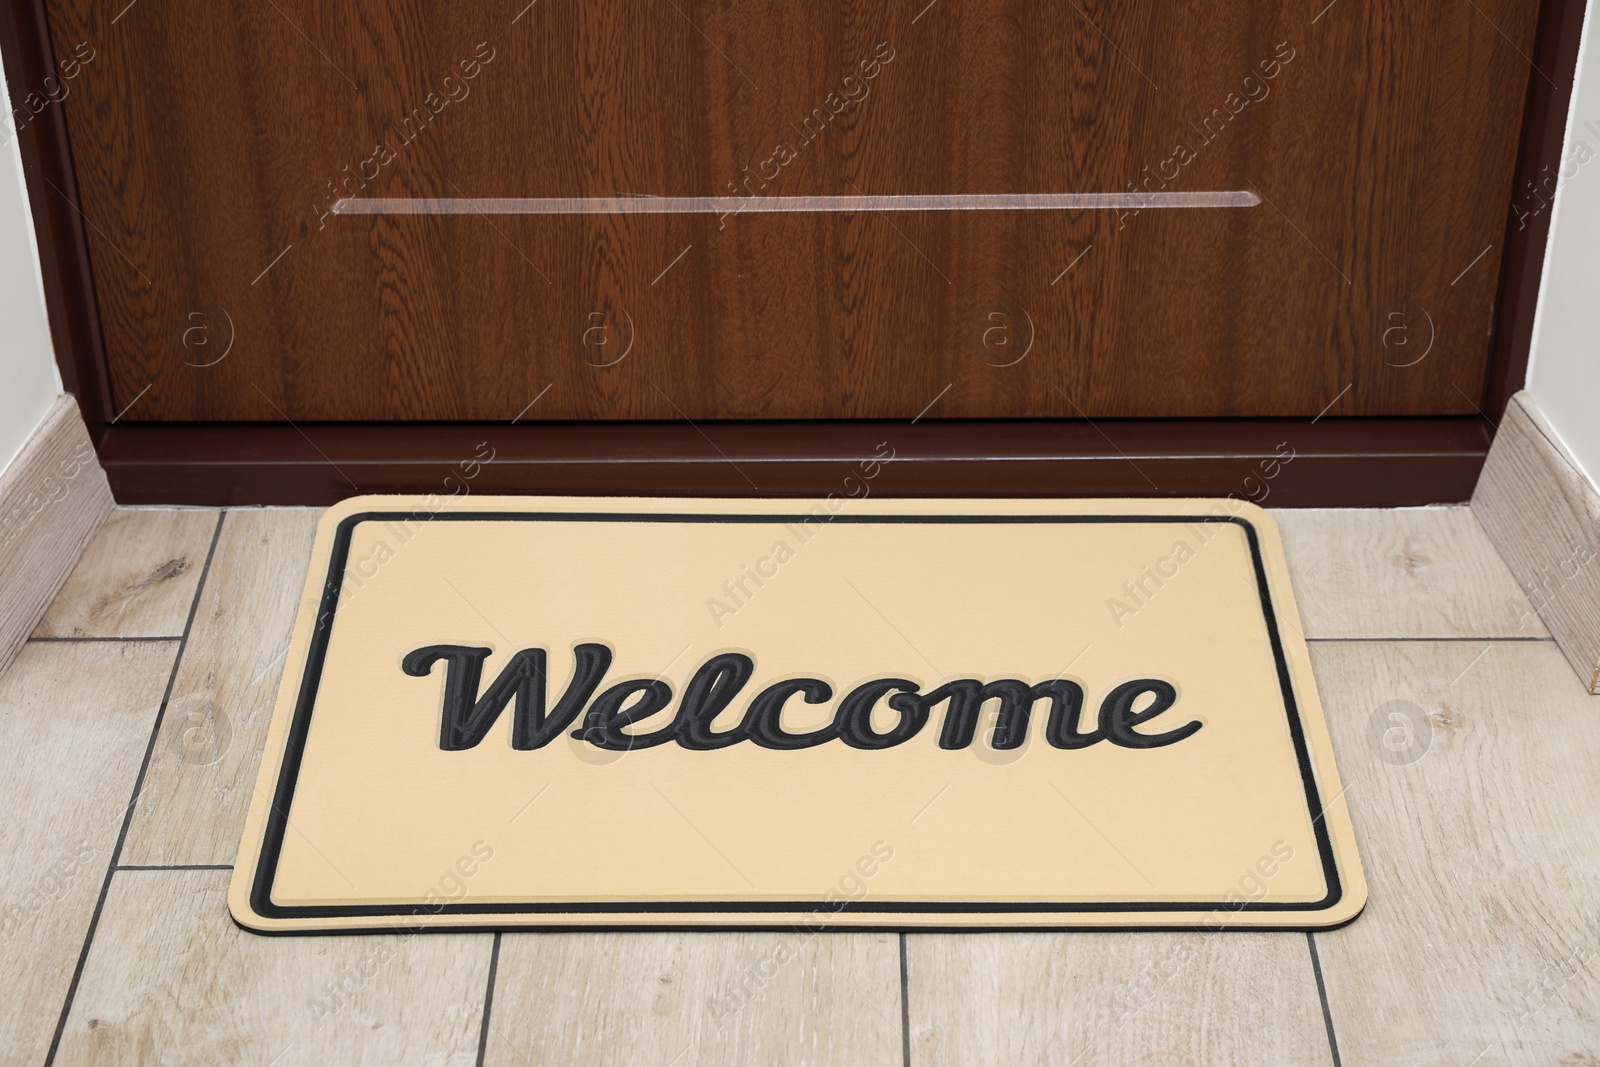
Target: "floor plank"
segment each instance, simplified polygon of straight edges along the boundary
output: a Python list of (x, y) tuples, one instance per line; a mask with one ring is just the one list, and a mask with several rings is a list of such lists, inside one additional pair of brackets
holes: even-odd
[(901, 1067), (902, 1047), (898, 938), (892, 934), (809, 934), (799, 933), (506, 934), (502, 942), (485, 1064), (494, 1067), (532, 1063), (595, 1067), (599, 1065), (719, 1065), (773, 1064), (854, 1067)]
[(272, 1067), (419, 1064), (472, 1067), (476, 1060), (493, 934), (263, 937), (238, 929), (226, 913), (228, 871), (185, 871), (119, 871), (114, 877), (55, 1062), (58, 1067), (81, 1064), (257, 1064)]
[(1344, 1065), (1592, 1064), (1600, 1061), (1600, 805), (1600, 710), (1552, 643), (1459, 643), (1314, 645), (1313, 657), (1369, 882), (1371, 898), (1364, 914), (1346, 929), (1316, 935), (1338, 1042)]
[(27, 644), (0, 681), (0, 837), (0, 902), (0, 945), (0, 1063), (41, 1063), (48, 1049), (118, 837), (176, 651), (173, 642), (137, 643)]
[(923, 1067), (966, 1067), (970, 1065), (1091, 1065), (1150, 1064), (1329, 1065), (1332, 1061), (1307, 943), (1302, 933), (1096, 933), (912, 934), (907, 939), (911, 1063)]
[(320, 511), (309, 509), (261, 509), (229, 512), (225, 518), (124, 853), (123, 863), (141, 865), (233, 863), (261, 754)]
[(181, 635), (217, 521), (216, 509), (173, 510), (120, 509), (112, 513), (84, 553), (34, 632), (34, 637), (144, 637)]
[(1395, 509), (1293, 509), (1276, 511), (1306, 638), (1380, 638), (1543, 637), (1548, 633), (1468, 507)]

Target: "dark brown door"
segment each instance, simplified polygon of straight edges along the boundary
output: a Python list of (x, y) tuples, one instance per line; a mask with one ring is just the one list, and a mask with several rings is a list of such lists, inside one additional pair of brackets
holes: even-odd
[(753, 0), (386, 0), (149, 0), (131, 5), (49, 0), (54, 50), (93, 52), (64, 102), (115, 405), (133, 420), (911, 418), (938, 402), (929, 417), (1292, 416), (1474, 413), (1482, 391), (1537, 8), (1530, 0), (1467, 4), (1236, 0), (1184, 5), (1096, 0)]

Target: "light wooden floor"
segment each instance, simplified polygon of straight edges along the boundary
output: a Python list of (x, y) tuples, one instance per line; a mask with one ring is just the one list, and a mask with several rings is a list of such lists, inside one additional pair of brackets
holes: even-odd
[(26, 1064), (570, 1064), (1101, 1065), (1105, 1064), (1600, 1065), (1600, 714), (1532, 614), (1468, 510), (1450, 509), (1278, 513), (1372, 893), (1366, 913), (1346, 929), (1310, 936), (1298, 933), (965, 935), (539, 934), (265, 938), (238, 931), (226, 915), (225, 892), (317, 516), (303, 510), (123, 510), (111, 520), (0, 685), (0, 903), (0, 1062)]

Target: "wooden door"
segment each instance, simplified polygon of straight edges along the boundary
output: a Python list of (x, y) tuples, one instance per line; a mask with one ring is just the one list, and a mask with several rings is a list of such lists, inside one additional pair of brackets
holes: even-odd
[(461, 2), (288, 0), (47, 0), (54, 51), (91, 51), (64, 102), (112, 395), (124, 421), (992, 418), (1473, 414), (1482, 395), (1537, 12), (1532, 0), (1452, 4), (1219, 0), (1210, 4), (1013, 0), (465, 0)]

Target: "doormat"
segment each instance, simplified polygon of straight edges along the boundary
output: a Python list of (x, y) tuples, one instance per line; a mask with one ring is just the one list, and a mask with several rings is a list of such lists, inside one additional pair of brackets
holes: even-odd
[(1237, 500), (972, 501), (859, 499), (842, 493), (823, 500), (364, 497), (343, 502), (323, 518), (230, 891), (235, 921), (257, 932), (577, 927), (958, 928), (1182, 927), (1327, 928), (1355, 917), (1366, 889), (1276, 529), (1266, 512)]

